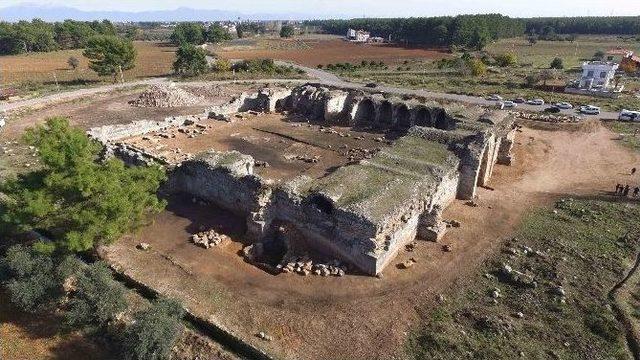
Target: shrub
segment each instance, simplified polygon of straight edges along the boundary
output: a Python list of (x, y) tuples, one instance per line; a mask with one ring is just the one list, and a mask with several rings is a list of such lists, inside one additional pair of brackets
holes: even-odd
[(79, 60), (75, 57), (72, 56), (68, 58), (67, 63), (73, 70), (76, 70), (78, 67), (80, 63)]
[(25, 312), (33, 313), (50, 308), (61, 299), (63, 292), (62, 284), (75, 268), (74, 258), (64, 258), (58, 263), (59, 259), (48, 255), (39, 253), (32, 248), (17, 245), (8, 249), (6, 255), (0, 262), (0, 274), (2, 274), (2, 283), (7, 290), (12, 303)]
[(102, 262), (98, 262), (80, 270), (76, 276), (75, 283), (75, 288), (69, 301), (65, 317), (68, 324), (75, 327), (85, 327), (91, 325), (104, 326), (114, 319), (117, 314), (125, 310), (127, 306), (124, 287), (113, 279), (112, 275), (106, 264)]
[(135, 314), (133, 323), (126, 331), (123, 338), (123, 350), (125, 359), (138, 360), (145, 360), (166, 359), (181, 330), (180, 320), (183, 315), (183, 310), (180, 304), (173, 300), (165, 299), (161, 298), (152, 304), (150, 308)]
[(482, 76), (486, 74), (487, 70), (487, 68), (485, 64), (480, 60), (476, 59), (473, 59), (469, 61), (468, 60), (467, 64), (469, 68), (472, 75), (475, 76)]
[(232, 67), (232, 65), (229, 60), (223, 59), (218, 59), (212, 66), (212, 70), (215, 72), (226, 72), (231, 71)]
[(555, 58), (554, 58), (550, 65), (550, 68), (553, 69), (562, 69), (564, 68), (563, 61), (561, 58), (557, 57)]
[(496, 64), (501, 67), (508, 67), (517, 65), (517, 57), (515, 54), (511, 53), (504, 53), (506, 54), (501, 54), (495, 57)]

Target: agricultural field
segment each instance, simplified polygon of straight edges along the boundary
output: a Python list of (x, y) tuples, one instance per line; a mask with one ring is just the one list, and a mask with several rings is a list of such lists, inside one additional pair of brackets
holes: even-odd
[(270, 38), (242, 39), (211, 48), (214, 53), (223, 58), (230, 59), (245, 59), (268, 58), (292, 62), (311, 67), (333, 63), (343, 62), (380, 61), (390, 64), (397, 64), (409, 59), (431, 60), (445, 58), (450, 55), (444, 50), (421, 48), (407, 48), (382, 44), (356, 44), (347, 42), (336, 36), (318, 35), (305, 35), (290, 39)]
[[(66, 89), (80, 88), (90, 85), (96, 85), (112, 82), (112, 77), (100, 77), (88, 67), (88, 61), (82, 54), (83, 50), (65, 50), (45, 53), (35, 53), (7, 56), (0, 56), (0, 71), (3, 85), (11, 88), (15, 88), (19, 91), (33, 93), (52, 91), (56, 89), (56, 78), (60, 87)], [(125, 80), (131, 80), (168, 75), (172, 73), (172, 64), (175, 58), (175, 52), (176, 48), (162, 43), (152, 42), (134, 42), (135, 47), (138, 53), (135, 67), (124, 72)], [(76, 70), (72, 69), (67, 62), (70, 57), (76, 57), (81, 63)]]
[[(436, 60), (406, 60), (400, 63), (388, 63), (386, 69), (371, 68), (339, 69), (332, 70), (341, 77), (360, 82), (376, 82), (396, 86), (470, 95), (485, 96), (492, 94), (500, 94), (506, 98), (514, 98), (518, 97), (531, 98), (540, 97), (548, 101), (566, 101), (576, 104), (592, 104), (611, 110), (631, 109), (640, 108), (640, 99), (633, 94), (640, 89), (640, 78), (625, 77), (620, 82), (625, 85), (625, 92), (617, 99), (605, 99), (562, 93), (566, 83), (578, 77), (582, 61), (591, 59), (596, 51), (603, 51), (622, 46), (637, 51), (638, 43), (633, 41), (623, 42), (613, 37), (579, 37), (575, 42), (561, 41), (540, 41), (531, 46), (525, 38), (499, 40), (487, 47), (486, 54), (492, 57), (507, 53), (515, 54), (517, 61), (515, 66), (507, 67), (489, 66), (485, 75), (479, 76), (463, 75), (456, 69), (441, 66)], [(549, 69), (550, 64), (555, 57), (563, 58), (564, 70), (551, 70), (551, 77), (538, 83), (535, 87), (528, 87), (525, 80), (527, 76)], [(325, 68), (336, 63), (325, 63)]]

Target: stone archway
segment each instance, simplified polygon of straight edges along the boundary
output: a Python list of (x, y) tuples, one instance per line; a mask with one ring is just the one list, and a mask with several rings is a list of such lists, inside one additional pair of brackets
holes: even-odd
[(428, 127), (432, 127), (433, 125), (431, 114), (428, 108), (424, 107), (419, 107), (415, 113), (415, 125), (417, 126)]
[(399, 129), (405, 130), (411, 127), (411, 114), (406, 104), (399, 104), (395, 110), (395, 115), (394, 128)]
[(391, 126), (393, 122), (393, 107), (391, 103), (387, 101), (383, 101), (380, 106), (378, 113), (378, 125), (382, 128), (387, 128)]
[(360, 101), (357, 105), (357, 109), (354, 118), (355, 123), (357, 126), (370, 125), (374, 123), (376, 115), (375, 111), (375, 107), (373, 101), (367, 98)]

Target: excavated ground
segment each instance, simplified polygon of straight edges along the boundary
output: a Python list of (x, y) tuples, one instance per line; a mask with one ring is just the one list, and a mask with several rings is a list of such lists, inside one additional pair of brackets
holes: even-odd
[(255, 173), (273, 181), (288, 180), (300, 175), (306, 175), (316, 179), (350, 162), (359, 160), (388, 144), (381, 140), (382, 133), (355, 131), (347, 127), (326, 127), (319, 124), (310, 123), (304, 118), (291, 115), (271, 114), (243, 113), (241, 118), (233, 117), (233, 122), (210, 120), (204, 120), (196, 124), (126, 139), (125, 143), (167, 160), (171, 164), (178, 164), (190, 156), (212, 149), (219, 151), (235, 150), (254, 157), (258, 164), (255, 169)]
[[(218, 321), (247, 339), (281, 357), (318, 359), (335, 358), (385, 358), (400, 357), (406, 336), (417, 316), (415, 308), (435, 301), (438, 295), (473, 271), (515, 228), (525, 212), (532, 208), (548, 204), (558, 197), (585, 194), (592, 195), (607, 191), (617, 182), (624, 181), (620, 175), (638, 161), (638, 157), (616, 144), (610, 132), (597, 124), (585, 132), (548, 131), (525, 129), (518, 136), (516, 147), (516, 164), (512, 167), (498, 166), (491, 184), (494, 189), (479, 189), (479, 207), (469, 207), (459, 200), (445, 211), (445, 218), (460, 221), (463, 227), (451, 231), (444, 239), (444, 243), (453, 245), (453, 252), (445, 253), (438, 244), (418, 241), (415, 252), (401, 252), (381, 279), (351, 275), (341, 278), (306, 277), (290, 274), (273, 276), (243, 261), (238, 253), (242, 247), (242, 222), (213, 207), (202, 207), (176, 203), (137, 235), (126, 239), (108, 249), (110, 261), (128, 270), (130, 274), (171, 295), (179, 297), (191, 308)], [(213, 227), (230, 235), (234, 241), (223, 247), (207, 250), (198, 248), (188, 242), (190, 232), (201, 227)], [(418, 261), (409, 271), (393, 266), (413, 257)], [(152, 243), (153, 252), (139, 252), (134, 247), (141, 241)], [(265, 343), (254, 336), (263, 330), (275, 339)]]

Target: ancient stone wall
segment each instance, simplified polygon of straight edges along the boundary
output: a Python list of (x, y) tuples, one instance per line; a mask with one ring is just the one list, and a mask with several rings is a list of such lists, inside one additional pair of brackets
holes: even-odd
[(185, 162), (180, 166), (173, 170), (163, 190), (168, 193), (182, 193), (197, 197), (213, 203), (243, 217), (248, 217), (253, 213), (259, 211), (262, 206), (260, 200), (271, 192), (271, 185), (263, 179), (253, 174), (254, 161), (252, 157), (235, 151), (224, 152), (209, 151)]

